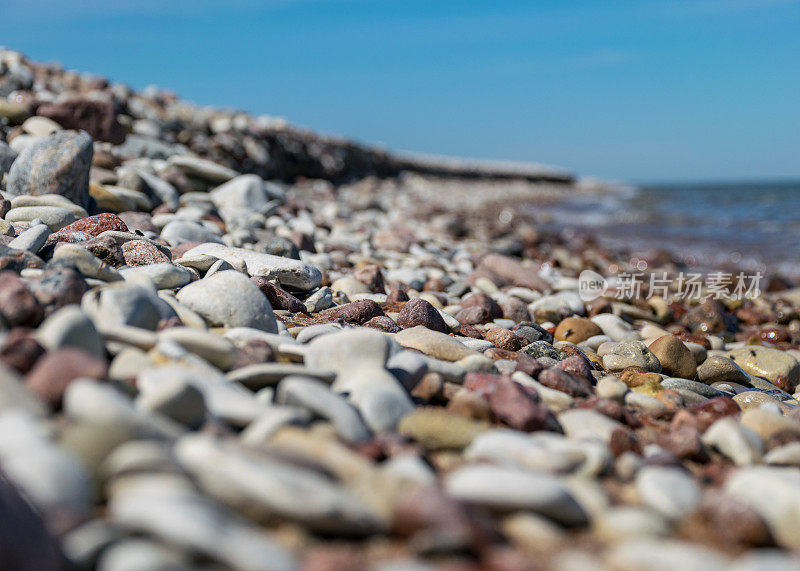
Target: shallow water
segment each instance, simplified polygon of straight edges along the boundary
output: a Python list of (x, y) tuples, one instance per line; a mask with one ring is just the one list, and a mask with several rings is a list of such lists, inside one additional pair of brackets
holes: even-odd
[(589, 197), (583, 195), (568, 199), (548, 211), (553, 225), (591, 232), (602, 242), (610, 246), (623, 246), (636, 253), (662, 249), (672, 251), (690, 265), (708, 268), (730, 265), (793, 276), (800, 275), (800, 181), (766, 182), (658, 185), (626, 188), (612, 194)]

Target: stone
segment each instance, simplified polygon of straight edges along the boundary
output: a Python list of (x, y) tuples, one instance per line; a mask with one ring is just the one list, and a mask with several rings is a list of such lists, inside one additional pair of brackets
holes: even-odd
[(130, 240), (122, 244), (121, 247), (125, 263), (129, 266), (134, 267), (143, 266), (151, 264), (169, 263), (171, 259), (155, 246), (144, 240)]
[(90, 278), (95, 278), (107, 282), (121, 281), (123, 278), (121, 274), (108, 263), (102, 260), (81, 245), (68, 243), (62, 243), (57, 245), (53, 255), (52, 260), (61, 262), (76, 269), (85, 277)]
[(431, 451), (446, 450), (461, 450), (468, 446), (477, 435), (487, 429), (487, 425), (437, 408), (419, 409), (403, 418), (398, 427), (398, 432), (413, 439), (426, 449)]
[(37, 340), (48, 350), (54, 350), (69, 347), (83, 350), (100, 359), (105, 359), (105, 348), (103, 340), (92, 321), (79, 307), (71, 305), (59, 309), (54, 312), (41, 324), (36, 333)]
[(40, 323), (44, 316), (44, 310), (35, 296), (24, 281), (19, 278), (13, 271), (0, 271), (0, 315), (5, 323), (11, 327), (19, 326), (34, 327)]
[(176, 422), (191, 428), (196, 429), (201, 426), (205, 418), (206, 413), (204, 397), (200, 390), (180, 378), (166, 378), (156, 387), (140, 395), (136, 402), (137, 406), (145, 410), (162, 415)]
[(253, 453), (232, 444), (219, 441), (208, 435), (187, 435), (176, 444), (175, 453), (182, 465), (195, 476), (204, 490), (224, 503), (251, 515), (253, 519), (265, 521), (276, 516), (300, 523), (318, 532), (332, 532), (359, 535), (372, 533), (381, 529), (381, 520), (356, 496), (318, 472), (283, 462), (265, 455)]
[(585, 378), (557, 367), (549, 367), (539, 373), (538, 380), (542, 385), (562, 392), (574, 397), (588, 397), (592, 395), (592, 386), (589, 381)]
[(749, 465), (759, 462), (764, 452), (764, 447), (760, 437), (747, 427), (740, 424), (730, 417), (724, 417), (713, 423), (702, 436), (702, 440), (705, 445), (714, 448), (738, 465)]
[(500, 511), (529, 510), (568, 526), (581, 525), (587, 521), (586, 513), (567, 488), (557, 477), (544, 473), (523, 471), (516, 468), (488, 465), (468, 465), (453, 470), (445, 479), (445, 489), (448, 495), (465, 502), (483, 506)]
[(496, 327), (498, 328), (493, 328), (486, 332), (485, 337), (486, 340), (494, 344), (498, 348), (510, 351), (519, 351), (522, 347), (524, 343), (523, 340), (516, 336), (514, 333), (507, 329)]
[(48, 238), (51, 234), (49, 227), (45, 224), (38, 224), (28, 228), (22, 232), (18, 236), (8, 243), (8, 247), (20, 250), (26, 250), (34, 254), (38, 253), (45, 244)]
[[(613, 350), (611, 354), (622, 359), (615, 361), (610, 370), (619, 370), (628, 366), (638, 366), (643, 368), (647, 371), (657, 373), (661, 372), (661, 365), (657, 358), (642, 341), (634, 340), (620, 342)], [(605, 363), (612, 363), (608, 358), (610, 355), (606, 355), (603, 359), (604, 366), (609, 370), (609, 366)]]
[(733, 472), (725, 481), (724, 492), (749, 506), (765, 519), (778, 545), (791, 550), (800, 549), (800, 539), (795, 531), (800, 523), (800, 473), (794, 467), (777, 467), (753, 466), (741, 468)]
[(185, 349), (202, 358), (223, 371), (230, 369), (236, 358), (235, 347), (233, 343), (224, 337), (205, 331), (190, 327), (184, 327), (178, 326), (159, 331), (158, 340), (168, 340), (176, 343)]
[(603, 334), (602, 329), (589, 319), (580, 317), (568, 317), (560, 322), (554, 333), (555, 340), (565, 341), (576, 344), (580, 343), (594, 336)]
[(5, 221), (13, 223), (29, 223), (37, 219), (48, 227), (51, 231), (56, 232), (67, 226), (75, 221), (75, 215), (67, 209), (56, 206), (31, 206), (13, 208), (5, 215)]
[(664, 335), (649, 344), (648, 348), (656, 357), (661, 364), (661, 372), (669, 376), (683, 378), (693, 380), (697, 372), (697, 366), (694, 358), (691, 352), (682, 341), (672, 335)]
[(800, 421), (781, 415), (779, 410), (776, 412), (760, 408), (747, 408), (742, 413), (739, 421), (743, 427), (750, 429), (754, 432), (765, 442), (775, 435), (782, 433), (790, 434), (800, 438)]
[(216, 273), (209, 277), (192, 283), (184, 287), (178, 292), (177, 300), (199, 314), (212, 326), (239, 327), (249, 327), (274, 333), (278, 332), (276, 320), (268, 300), (246, 276), (234, 270), (229, 270)]
[[(347, 395), (348, 400), (356, 406), (368, 427), (376, 434), (393, 430), (402, 417), (414, 411), (414, 406), (406, 391), (396, 378), (385, 368), (392, 346), (389, 337), (372, 329), (353, 328), (317, 337), (309, 343), (305, 358), (306, 367), (334, 370), (337, 375), (332, 388), (337, 393)], [(407, 330), (421, 329), (437, 335), (447, 336), (420, 327)]]
[(759, 346), (747, 346), (730, 352), (729, 357), (747, 373), (763, 377), (783, 390), (792, 394), (800, 381), (800, 364), (796, 358), (786, 352), (771, 348)]
[(606, 564), (605, 568), (617, 571), (636, 571), (644, 568), (655, 571), (668, 571), (676, 569), (702, 569), (706, 571), (723, 571), (730, 568), (726, 557), (720, 553), (707, 547), (686, 541), (674, 540), (659, 538), (638, 538), (634, 537), (615, 544), (606, 554), (604, 560)]
[(711, 355), (704, 362), (697, 367), (697, 377), (700, 381), (710, 385), (717, 382), (722, 382), (749, 383), (749, 376), (734, 360), (718, 355)]
[(278, 310), (285, 310), (294, 313), (307, 313), (306, 307), (300, 300), (277, 285), (260, 276), (255, 276), (250, 279), (268, 299), (273, 309)]
[(8, 175), (7, 192), (10, 196), (27, 195), (56, 194), (64, 196), (76, 204), (85, 208), (89, 207), (89, 174), (93, 153), (92, 139), (86, 132), (60, 131), (34, 142), (17, 157)]
[(211, 255), (235, 265), (239, 260), (244, 261), (249, 275), (263, 277), (269, 280), (277, 280), (282, 287), (288, 287), (304, 291), (309, 291), (319, 287), (322, 281), (322, 276), (318, 268), (300, 261), (271, 255), (238, 248), (231, 248), (220, 244), (206, 243), (192, 248), (183, 255), (187, 257), (201, 255)]
[(167, 223), (161, 231), (161, 238), (174, 247), (186, 243), (216, 243), (222, 246), (222, 240), (218, 235), (206, 226), (198, 222), (188, 220), (176, 219)]
[(168, 303), (158, 297), (153, 290), (141, 285), (124, 282), (93, 290), (82, 297), (81, 308), (98, 325), (101, 330), (113, 330), (118, 327), (124, 325), (155, 331), (162, 320), (177, 317), (176, 313)]
[(488, 270), (500, 278), (507, 284), (514, 285), (530, 289), (536, 291), (545, 292), (550, 290), (550, 286), (545, 280), (541, 278), (538, 271), (534, 267), (525, 265), (520, 261), (511, 257), (496, 253), (490, 253), (483, 257), (480, 262), (479, 267)]
[(665, 537), (669, 535), (670, 529), (667, 521), (657, 513), (650, 510), (637, 507), (622, 506), (606, 510), (593, 523), (594, 532), (601, 540), (615, 543), (627, 539), (634, 538)]
[(108, 102), (82, 98), (74, 98), (54, 103), (46, 103), (37, 108), (37, 115), (49, 118), (53, 120), (65, 129), (84, 130), (95, 140), (104, 141), (117, 145), (124, 142), (126, 134), (125, 128), (118, 122), (112, 104)]
[(103, 213), (92, 216), (88, 216), (77, 221), (63, 228), (59, 233), (66, 234), (73, 232), (82, 232), (94, 237), (99, 236), (102, 232), (109, 231), (115, 231), (128, 232), (129, 230), (127, 226), (119, 217), (114, 214), (108, 213)]
[(59, 571), (68, 567), (58, 542), (49, 532), (40, 514), (38, 514), (4, 473), (0, 472), (0, 514), (8, 526), (0, 539), (0, 552), (5, 567), (22, 571)]
[(200, 554), (231, 568), (246, 571), (256, 571), (263, 568), (266, 560), (275, 571), (290, 571), (298, 567), (292, 554), (262, 530), (246, 522), (198, 493), (190, 482), (160, 475), (138, 476), (118, 489), (112, 489), (108, 512), (111, 521), (127, 529), (138, 531)]
[(304, 408), (321, 417), (331, 421), (340, 438), (346, 442), (352, 444), (362, 443), (372, 437), (357, 411), (341, 397), (333, 393), (327, 385), (313, 378), (298, 376), (288, 376), (281, 380), (276, 395), (276, 403)]
[(671, 377), (661, 380), (661, 387), (665, 389), (680, 390), (684, 389), (703, 396), (707, 398), (712, 398), (724, 396), (724, 393), (715, 388), (700, 382), (688, 380), (689, 379)]
[(34, 367), (25, 378), (26, 385), (30, 388), (44, 401), (57, 410), (60, 406), (66, 390), (72, 381), (78, 378), (86, 378), (102, 380), (106, 378), (108, 367), (106, 361), (80, 349), (69, 347), (63, 347), (49, 352), (37, 361)]
[(521, 349), (522, 352), (534, 358), (539, 359), (544, 357), (552, 359), (556, 361), (560, 361), (566, 358), (567, 354), (563, 351), (542, 340), (530, 343)]
[(173, 289), (182, 287), (191, 282), (195, 276), (190, 270), (178, 265), (167, 262), (131, 267), (120, 268), (119, 273), (126, 280), (135, 282), (141, 278), (145, 278), (152, 282), (157, 289)]
[(454, 338), (442, 333), (431, 330), (423, 326), (416, 326), (402, 331), (396, 334), (395, 338), (400, 345), (420, 351), (432, 357), (446, 361), (457, 361), (466, 357), (476, 354)]
[(169, 162), (177, 167), (187, 175), (212, 183), (218, 184), (227, 182), (240, 174), (235, 171), (211, 161), (194, 156), (176, 154), (168, 158)]
[(690, 474), (676, 467), (645, 466), (637, 474), (635, 484), (638, 495), (645, 504), (667, 518), (673, 520), (680, 519), (697, 508), (702, 498), (702, 492)]
[(631, 324), (627, 322), (620, 317), (610, 313), (602, 313), (591, 317), (591, 320), (601, 328), (603, 334), (609, 336), (614, 341), (619, 342), (638, 338)]
[(557, 418), (566, 435), (571, 438), (580, 439), (585, 438), (594, 439), (598, 439), (606, 443), (610, 441), (613, 432), (617, 429), (623, 427), (622, 423), (612, 419), (601, 413), (590, 409), (571, 409), (559, 414)]
[(375, 301), (367, 299), (363, 299), (333, 308), (327, 313), (331, 318), (358, 325), (363, 325), (375, 317), (385, 316), (381, 308)]
[(420, 298), (415, 298), (406, 302), (400, 311), (396, 320), (397, 325), (403, 329), (407, 329), (418, 326), (422, 326), (434, 331), (436, 331), (447, 334), (449, 330), (444, 320), (435, 307), (425, 300)]

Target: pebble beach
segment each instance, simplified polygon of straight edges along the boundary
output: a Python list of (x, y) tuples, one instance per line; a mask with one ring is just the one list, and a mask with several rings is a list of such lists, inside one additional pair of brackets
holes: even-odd
[[(554, 205), (598, 201), (612, 189), (548, 167), (450, 161), (401, 155), (293, 127), (280, 119), (192, 105), (167, 90), (132, 88), (4, 50), (0, 52), (0, 512), (0, 570), (188, 571), (613, 570), (775, 571), (800, 569), (800, 293), (791, 276), (769, 271), (747, 276), (729, 261), (713, 281), (707, 267), (691, 297), (681, 286), (696, 269), (670, 250), (599, 242), (591, 230), (541, 224)], [(587, 296), (585, 276), (595, 276), (603, 288)], [(622, 275), (641, 277), (638, 288), (627, 287)]]

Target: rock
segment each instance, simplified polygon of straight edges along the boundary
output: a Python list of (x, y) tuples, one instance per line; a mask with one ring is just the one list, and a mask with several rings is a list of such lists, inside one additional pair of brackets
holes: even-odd
[(486, 332), (485, 337), (486, 340), (494, 344), (498, 348), (510, 351), (519, 351), (525, 342), (509, 330), (498, 327), (497, 328), (493, 328)]
[(763, 453), (763, 444), (760, 437), (753, 431), (738, 423), (732, 417), (725, 417), (718, 420), (707, 429), (702, 437), (702, 441), (706, 445), (714, 448), (738, 465), (749, 465), (759, 462)]
[(12, 196), (25, 195), (58, 194), (66, 197), (76, 204), (85, 208), (89, 207), (89, 174), (93, 153), (92, 138), (84, 132), (61, 131), (38, 140), (20, 154), (13, 164), (8, 176), (7, 193)]
[(668, 519), (679, 519), (698, 507), (702, 498), (701, 491), (689, 473), (675, 467), (645, 466), (638, 473), (636, 479), (636, 490), (644, 503)]
[(128, 232), (129, 230), (127, 226), (119, 217), (114, 214), (108, 213), (103, 213), (92, 216), (88, 216), (76, 221), (60, 230), (59, 234), (66, 235), (73, 232), (83, 232), (95, 238), (105, 231), (115, 231)]
[(544, 341), (536, 341), (522, 348), (522, 352), (537, 359), (545, 357), (558, 361), (565, 359), (567, 357), (566, 353), (559, 349)]
[(59, 408), (66, 389), (72, 381), (78, 378), (105, 379), (107, 372), (107, 366), (106, 361), (78, 348), (65, 347), (48, 352), (44, 357), (40, 358), (34, 367), (26, 377), (25, 384), (53, 408)]
[(280, 382), (276, 396), (276, 403), (292, 406), (302, 407), (319, 416), (331, 421), (340, 437), (347, 443), (356, 444), (366, 441), (371, 437), (370, 432), (364, 424), (356, 410), (342, 398), (331, 391), (325, 384), (315, 379), (301, 376), (288, 376)]
[(420, 351), (434, 358), (449, 361), (457, 361), (476, 353), (465, 346), (449, 335), (431, 330), (423, 326), (416, 326), (402, 331), (396, 334), (395, 338), (400, 345)]
[(241, 259), (246, 265), (248, 274), (252, 276), (260, 276), (270, 280), (277, 280), (282, 287), (286, 286), (304, 291), (313, 290), (321, 285), (322, 277), (319, 269), (313, 266), (299, 261), (237, 248), (232, 248), (217, 244), (206, 243), (195, 247), (186, 252), (183, 256), (210, 255), (225, 260), (234, 265)]
[(775, 412), (761, 408), (747, 408), (742, 413), (739, 421), (743, 427), (750, 429), (761, 437), (762, 441), (766, 442), (773, 436), (782, 433), (788, 434), (800, 438), (800, 421), (781, 415), (780, 411)]
[(712, 398), (724, 396), (724, 393), (706, 384), (682, 378), (673, 378), (662, 379), (661, 386), (663, 389), (682, 390), (688, 390), (707, 398)]
[(364, 299), (333, 308), (328, 312), (329, 316), (336, 320), (340, 319), (345, 322), (359, 325), (363, 325), (372, 319), (376, 317), (384, 316), (384, 312), (376, 302), (368, 299)]
[(206, 412), (204, 397), (200, 390), (180, 378), (165, 378), (162, 383), (150, 390), (141, 394), (137, 401), (137, 406), (145, 410), (162, 415), (178, 423), (194, 429), (200, 427), (205, 419)]
[(66, 306), (52, 313), (41, 325), (36, 333), (37, 340), (50, 351), (54, 350), (69, 347), (83, 350), (100, 359), (106, 359), (104, 343), (94, 324), (88, 316), (76, 306)]
[(715, 355), (711, 355), (701, 365), (697, 367), (697, 376), (700, 381), (710, 385), (716, 382), (724, 382), (749, 383), (749, 377), (735, 361), (726, 357)]
[(419, 298), (414, 298), (405, 303), (399, 313), (396, 321), (398, 326), (403, 329), (407, 329), (418, 326), (422, 326), (434, 331), (436, 331), (447, 334), (449, 330), (444, 320), (435, 307), (423, 299)]
[(251, 515), (254, 519), (264, 521), (276, 516), (295, 521), (320, 532), (331, 532), (359, 535), (372, 533), (381, 529), (381, 522), (355, 494), (350, 493), (320, 473), (282, 462), (264, 455), (250, 453), (244, 449), (217, 441), (206, 435), (188, 435), (177, 443), (175, 450), (177, 458), (197, 479), (206, 492), (216, 497), (222, 502)]
[(150, 264), (169, 263), (170, 259), (154, 245), (144, 240), (131, 240), (123, 243), (121, 247), (125, 263), (129, 266), (135, 267), (148, 265)]
[(612, 433), (617, 429), (623, 427), (621, 423), (606, 416), (596, 411), (587, 409), (572, 409), (561, 413), (557, 418), (565, 433), (568, 437), (578, 439), (586, 438), (593, 439), (598, 439), (606, 443), (610, 441)]
[(199, 314), (212, 326), (239, 327), (249, 327), (275, 333), (277, 332), (277, 326), (273, 312), (268, 300), (246, 276), (236, 271), (229, 270), (216, 273), (208, 278), (191, 283), (180, 290), (177, 296), (178, 301)]
[(547, 292), (550, 288), (549, 284), (539, 276), (538, 271), (533, 267), (524, 265), (518, 260), (509, 256), (493, 253), (482, 257), (479, 267), (488, 270), (502, 279), (505, 283), (524, 287), (536, 291)]
[(290, 571), (298, 567), (292, 555), (261, 530), (238, 517), (222, 509), (215, 503), (199, 495), (190, 483), (159, 475), (136, 477), (118, 490), (113, 490), (109, 504), (109, 517), (115, 523), (128, 529), (139, 531), (192, 551), (237, 570), (248, 571), (259, 571), (264, 568), (264, 562), (268, 561), (274, 571)]
[(691, 379), (695, 378), (697, 371), (695, 360), (691, 352), (679, 339), (672, 335), (664, 335), (651, 343), (648, 347), (661, 364), (661, 372), (669, 376)]
[(602, 313), (591, 317), (591, 320), (601, 328), (603, 334), (609, 336), (613, 340), (618, 342), (638, 338), (630, 324), (618, 316), (610, 313)]
[(67, 226), (75, 221), (75, 215), (67, 209), (56, 206), (30, 206), (13, 208), (6, 214), (5, 219), (7, 222), (18, 223), (28, 223), (38, 219), (42, 223), (46, 225), (51, 231), (55, 232)]
[(158, 340), (167, 340), (176, 343), (185, 349), (202, 358), (223, 371), (231, 368), (236, 358), (235, 347), (231, 341), (213, 333), (190, 327), (170, 327), (159, 332)]
[(277, 285), (260, 276), (255, 276), (250, 279), (268, 299), (273, 309), (278, 310), (286, 310), (295, 313), (307, 313), (306, 306), (299, 299), (287, 292)]
[(155, 331), (162, 319), (168, 319), (178, 316), (169, 304), (159, 298), (152, 290), (142, 286), (128, 283), (120, 283), (93, 290), (83, 297), (81, 304), (82, 309), (102, 330), (109, 329), (113, 331), (118, 326), (125, 325)]
[(202, 159), (198, 157), (186, 155), (174, 155), (168, 158), (170, 163), (176, 166), (187, 175), (215, 184), (224, 183), (238, 176), (238, 172), (208, 160)]
[(580, 343), (592, 337), (603, 333), (602, 329), (589, 319), (578, 317), (568, 317), (560, 322), (554, 334), (555, 339), (576, 344)]
[(0, 179), (2, 179), (3, 175), (8, 172), (17, 156), (17, 153), (4, 142), (0, 142)]
[(435, 408), (419, 409), (403, 418), (398, 427), (398, 432), (413, 439), (428, 450), (461, 450), (470, 444), (474, 437), (488, 428), (485, 424), (478, 422)]
[(709, 548), (685, 541), (643, 538), (632, 538), (617, 544), (608, 552), (604, 558), (608, 568), (617, 571), (635, 571), (645, 568), (655, 571), (668, 571), (676, 569), (702, 569), (706, 571), (722, 571), (729, 569), (725, 556)]
[(330, 288), (326, 286), (320, 288), (305, 300), (304, 305), (309, 313), (315, 313), (329, 308), (334, 305), (332, 292)]
[[(356, 406), (368, 427), (374, 432), (379, 433), (393, 430), (402, 417), (414, 410), (414, 406), (405, 390), (395, 377), (385, 369), (391, 348), (388, 336), (373, 330), (363, 329), (347, 329), (315, 338), (308, 346), (305, 358), (306, 367), (336, 370), (337, 376), (332, 388), (336, 393), (348, 395), (347, 399)], [(437, 335), (443, 335), (420, 327), (407, 330), (421, 329)]]
[(663, 517), (651, 510), (635, 507), (622, 506), (610, 509), (600, 514), (599, 518), (593, 522), (595, 534), (602, 540), (616, 543), (623, 540), (633, 538), (664, 537), (668, 536), (670, 531), (668, 523)]
[(770, 467), (755, 466), (742, 468), (733, 472), (726, 480), (724, 486), (725, 493), (741, 501), (752, 508), (767, 521), (771, 532), (780, 546), (793, 550), (800, 549), (800, 540), (795, 531), (800, 523), (800, 473), (794, 468)]
[(124, 279), (136, 282), (139, 278), (143, 277), (151, 281), (157, 289), (173, 289), (182, 287), (191, 282), (195, 276), (191, 271), (179, 265), (173, 264), (170, 262), (165, 262), (133, 267), (120, 268), (119, 273)]
[(218, 235), (203, 224), (189, 220), (175, 219), (166, 224), (161, 232), (161, 238), (174, 247), (186, 243), (216, 243), (222, 246), (222, 240)]
[(746, 372), (752, 375), (762, 376), (780, 388), (790, 393), (794, 391), (800, 381), (800, 363), (789, 353), (767, 347), (755, 346), (748, 346), (730, 352), (729, 357)]
[(50, 118), (65, 129), (83, 130), (96, 140), (105, 141), (117, 145), (124, 142), (126, 133), (124, 127), (118, 122), (112, 105), (108, 102), (79, 98), (75, 98), (55, 103), (48, 103), (37, 107), (37, 115)]
[(25, 230), (18, 236), (8, 243), (8, 247), (20, 250), (26, 250), (34, 254), (38, 253), (45, 244), (48, 238), (51, 234), (49, 227), (45, 224), (37, 224)]
[(587, 520), (586, 513), (567, 488), (557, 477), (548, 474), (523, 471), (515, 468), (486, 465), (466, 465), (451, 472), (445, 479), (445, 489), (449, 495), (463, 501), (501, 511), (529, 510), (569, 526), (584, 524)]
[(9, 480), (5, 474), (0, 473), (0, 513), (7, 526), (6, 530), (0, 537), (0, 552), (4, 567), (21, 571), (60, 571), (67, 568), (67, 564), (56, 539), (51, 536), (42, 518)]
[(53, 255), (52, 260), (60, 261), (75, 268), (84, 276), (88, 278), (95, 278), (103, 281), (110, 282), (121, 281), (123, 278), (118, 271), (106, 262), (100, 259), (87, 249), (78, 244), (62, 243), (57, 245)]
[(39, 302), (23, 280), (21, 280), (13, 271), (0, 271), (0, 315), (6, 324), (11, 327), (20, 326), (35, 327), (41, 322), (44, 316), (44, 311)]
[(539, 373), (538, 379), (541, 384), (548, 387), (562, 392), (574, 397), (588, 397), (592, 395), (592, 385), (586, 378), (555, 367), (551, 367)]
[(658, 373), (661, 372), (661, 365), (657, 358), (642, 341), (631, 340), (621, 342), (614, 348), (611, 354), (619, 358), (615, 360), (608, 359), (610, 355), (606, 355), (603, 359), (604, 366), (609, 370), (616, 371), (629, 366), (638, 366), (643, 368), (647, 371)]

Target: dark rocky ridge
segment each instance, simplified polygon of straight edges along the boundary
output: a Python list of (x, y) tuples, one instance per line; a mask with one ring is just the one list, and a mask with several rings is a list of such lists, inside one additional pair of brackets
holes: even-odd
[[(243, 173), (254, 173), (266, 179), (276, 179), (290, 182), (300, 178), (319, 179), (340, 182), (362, 178), (366, 176), (393, 177), (404, 171), (436, 176), (478, 179), (518, 179), (530, 181), (570, 184), (575, 180), (571, 174), (542, 165), (496, 161), (483, 161), (411, 154), (397, 154), (342, 138), (321, 135), (308, 130), (288, 125), (283, 121), (227, 110), (208, 110), (201, 121), (186, 110), (191, 106), (169, 92), (149, 89), (137, 94), (123, 84), (113, 84), (107, 79), (66, 71), (56, 64), (40, 64), (28, 62), (21, 55), (19, 68), (0, 63), (0, 96), (15, 99), (11, 104), (0, 102), (0, 141), (14, 136), (13, 128), (28, 116), (34, 114), (50, 117), (66, 128), (82, 128), (99, 140), (98, 129), (103, 128), (110, 141), (118, 145), (121, 130), (134, 135), (133, 142), (123, 147), (131, 153), (163, 158), (171, 154), (170, 144), (182, 144), (198, 155)], [(33, 94), (33, 85), (44, 85), (53, 96), (53, 101), (39, 100)], [(159, 121), (159, 133), (147, 133), (148, 129), (137, 122)], [(124, 130), (109, 117), (109, 106)]]

